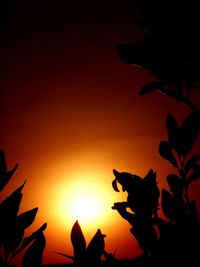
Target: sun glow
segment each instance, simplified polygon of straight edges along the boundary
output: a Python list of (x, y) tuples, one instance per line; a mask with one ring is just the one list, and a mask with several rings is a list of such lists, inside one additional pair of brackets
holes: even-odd
[(80, 195), (72, 204), (71, 211), (74, 218), (77, 218), (82, 221), (87, 221), (93, 219), (98, 216), (98, 213), (101, 209), (101, 204), (99, 200), (95, 197), (91, 195)]
[(113, 195), (111, 192), (112, 189), (107, 186), (103, 186), (102, 179), (89, 175), (82, 176), (82, 179), (78, 178), (68, 179), (69, 182), (66, 183), (57, 189), (59, 192), (55, 205), (56, 205), (56, 217), (59, 218), (59, 221), (65, 224), (69, 222), (69, 223), (73, 224), (77, 220), (84, 226), (92, 226), (96, 227), (107, 221), (109, 221), (109, 217), (112, 212), (111, 207), (113, 203), (114, 199)]

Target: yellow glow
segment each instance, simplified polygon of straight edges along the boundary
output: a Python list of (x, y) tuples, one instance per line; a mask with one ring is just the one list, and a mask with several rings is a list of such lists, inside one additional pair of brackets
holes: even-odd
[(113, 213), (111, 207), (114, 201), (114, 197), (115, 197), (112, 193), (112, 188), (104, 185), (102, 177), (99, 178), (97, 175), (88, 174), (77, 175), (74, 174), (66, 180), (68, 181), (57, 187), (57, 197), (54, 202), (53, 206), (55, 206), (55, 211), (54, 215), (59, 222), (66, 224), (70, 223), (72, 225), (77, 219), (82, 226), (92, 227), (96, 228), (109, 221)]
[(95, 196), (91, 194), (87, 195), (82, 194), (77, 199), (76, 198), (72, 204), (71, 210), (72, 212), (72, 216), (75, 218), (81, 219), (83, 221), (87, 221), (95, 218), (98, 217), (98, 214), (101, 208), (101, 204), (99, 200)]

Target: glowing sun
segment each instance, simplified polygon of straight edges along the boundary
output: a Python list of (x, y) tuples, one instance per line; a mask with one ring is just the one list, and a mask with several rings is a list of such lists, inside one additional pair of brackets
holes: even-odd
[(108, 188), (99, 184), (93, 178), (93, 181), (89, 180), (90, 181), (86, 180), (74, 180), (59, 189), (60, 193), (56, 201), (56, 207), (57, 219), (58, 217), (65, 223), (69, 222), (73, 223), (77, 220), (83, 225), (91, 226), (105, 222), (108, 218), (109, 214), (111, 210), (111, 206), (113, 202), (113, 199)]
[(73, 217), (74, 217), (82, 221), (87, 221), (96, 217), (98, 217), (98, 213), (101, 209), (101, 204), (99, 200), (97, 197), (91, 194), (86, 195), (82, 194), (83, 195), (78, 196), (78, 198), (74, 200), (71, 206), (71, 210)]

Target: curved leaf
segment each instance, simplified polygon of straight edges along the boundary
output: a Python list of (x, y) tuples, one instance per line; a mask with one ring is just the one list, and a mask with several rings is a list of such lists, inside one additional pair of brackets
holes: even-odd
[(0, 204), (0, 212), (1, 216), (0, 225), (0, 244), (2, 240), (2, 238), (6, 238), (6, 235), (8, 235), (10, 231), (11, 233), (13, 228), (14, 230), (16, 226), (17, 216), (22, 198), (23, 194), (22, 196), (21, 190), (23, 189), (25, 182), (19, 187), (12, 193), (1, 203)]
[(46, 229), (47, 225), (47, 223), (44, 223), (39, 229), (34, 232), (29, 236), (24, 238), (22, 243), (19, 249), (18, 249), (12, 254), (12, 258), (13, 258), (24, 249), (33, 241)]
[(79, 221), (76, 221), (72, 228), (71, 233), (71, 241), (73, 246), (74, 252), (74, 257), (77, 262), (78, 260), (78, 262), (83, 260), (85, 256), (86, 247), (86, 243), (85, 238), (82, 231), (80, 226), (78, 222)]
[(200, 159), (200, 154), (197, 154), (193, 156), (186, 162), (184, 169), (184, 170), (186, 174), (187, 175), (192, 168), (196, 165), (197, 161), (199, 161)]
[(112, 182), (112, 186), (113, 188), (116, 192), (120, 192), (120, 191), (117, 186), (117, 180), (115, 178)]
[(6, 185), (10, 180), (13, 175), (17, 169), (18, 168), (18, 164), (16, 164), (13, 169), (12, 169), (4, 174), (0, 173), (0, 193)]
[(25, 212), (19, 215), (17, 219), (18, 221), (19, 226), (23, 229), (25, 229), (30, 226), (33, 222), (37, 213), (38, 209), (37, 207), (33, 209)]
[(34, 241), (31, 245), (26, 251), (23, 258), (22, 263), (22, 267), (42, 267), (42, 258), (44, 249), (46, 244), (46, 240), (44, 235), (43, 232), (41, 232)]
[(172, 151), (170, 144), (166, 141), (161, 141), (159, 148), (159, 152), (161, 156), (169, 161), (173, 166), (173, 167), (177, 167), (177, 162), (175, 157)]
[(101, 257), (103, 253), (105, 245), (104, 239), (106, 235), (102, 234), (99, 228), (96, 233), (90, 242), (87, 248), (87, 261), (94, 264), (100, 262)]
[(57, 252), (55, 251), (51, 251), (54, 253), (65, 257), (70, 259), (74, 261), (74, 257), (65, 253)]
[(150, 82), (146, 84), (145, 84), (141, 89), (139, 93), (141, 96), (142, 96), (151, 92), (157, 89), (158, 89), (163, 86), (163, 83), (159, 82)]

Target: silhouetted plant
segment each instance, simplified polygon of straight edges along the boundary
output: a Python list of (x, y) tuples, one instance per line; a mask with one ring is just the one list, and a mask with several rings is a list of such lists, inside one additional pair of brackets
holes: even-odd
[[(200, 112), (199, 107), (194, 104), (190, 97), (192, 89), (199, 86), (200, 80), (200, 65), (199, 48), (192, 43), (188, 42), (187, 37), (184, 36), (186, 43), (183, 42), (183, 36), (178, 40), (173, 29), (174, 17), (172, 18), (172, 22), (165, 21), (159, 14), (155, 4), (153, 13), (141, 20), (139, 24), (143, 32), (145, 38), (133, 44), (125, 44), (117, 46), (117, 53), (119, 57), (124, 63), (131, 64), (142, 67), (150, 72), (157, 80), (144, 85), (140, 91), (140, 95), (144, 95), (152, 91), (156, 90), (183, 103), (190, 108), (190, 112), (179, 126), (172, 113), (167, 115), (166, 126), (168, 138), (160, 143), (159, 150), (160, 155), (170, 163), (177, 172), (168, 174), (166, 178), (170, 191), (163, 189), (161, 196), (161, 207), (166, 218), (163, 219), (157, 216), (159, 192), (156, 182), (156, 175), (151, 169), (146, 177), (142, 179), (141, 177), (124, 172), (113, 171), (116, 179), (111, 183), (115, 191), (119, 191), (117, 187), (117, 182), (121, 183), (123, 191), (127, 191), (128, 195), (127, 202), (115, 203), (112, 208), (117, 210), (121, 216), (125, 219), (134, 227), (130, 231), (135, 237), (144, 251), (144, 255), (148, 257), (159, 265), (168, 265), (172, 263), (182, 264), (187, 263), (193, 266), (199, 263), (200, 227), (198, 220), (198, 213), (195, 200), (191, 200), (189, 194), (189, 188), (192, 183), (200, 178), (200, 154), (192, 154), (192, 149), (200, 133)], [(162, 26), (170, 32), (161, 33)], [(181, 49), (174, 41), (175, 40), (182, 45)], [(170, 36), (174, 36), (174, 40), (170, 40)], [(132, 212), (128, 212), (126, 208), (130, 208)], [(144, 1), (147, 6), (149, 1)], [(153, 1), (160, 6), (159, 2)], [(160, 25), (158, 19), (162, 20)], [(147, 186), (147, 179), (149, 182)]]
[(95, 266), (100, 266), (101, 261), (101, 257), (103, 254), (105, 245), (104, 240), (104, 239), (106, 235), (102, 234), (100, 229), (98, 229), (88, 245), (87, 247), (84, 235), (78, 222), (79, 221), (76, 221), (72, 228), (71, 233), (71, 241), (73, 246), (74, 254), (73, 256), (69, 255), (65, 253), (55, 252), (56, 253), (63, 256), (73, 260), (75, 266), (79, 267), (92, 266), (97, 267)]
[[(121, 216), (129, 222), (133, 227), (131, 230), (131, 232), (135, 237), (138, 241), (140, 245), (143, 249), (145, 254), (150, 254), (154, 253), (155, 248), (157, 240), (156, 230), (154, 229), (153, 222), (154, 222), (153, 218), (157, 217), (158, 202), (159, 196), (159, 190), (157, 186), (156, 177), (156, 173), (151, 170), (148, 173), (143, 179), (136, 175), (132, 175), (131, 173), (123, 172), (119, 172), (114, 169), (113, 171), (115, 178), (112, 183), (114, 190), (118, 192), (117, 182), (122, 185), (122, 190), (128, 192), (127, 202), (122, 202), (114, 203), (113, 209), (117, 210)], [(131, 212), (127, 211), (127, 207), (131, 209)]]
[[(25, 184), (25, 182), (13, 192), (0, 203), (0, 266), (6, 267), (10, 266), (11, 263), (15, 256), (21, 252), (22, 250), (26, 249), (24, 256), (23, 255), (22, 267), (42, 267), (42, 256), (46, 241), (43, 232), (48, 224), (44, 223), (39, 229), (26, 238), (24, 235), (26, 230), (33, 222), (37, 213), (38, 209), (37, 207), (22, 213), (18, 214), (23, 195), (21, 192)], [(0, 191), (2, 191), (12, 177), (16, 170), (19, 164), (16, 164), (14, 168), (8, 171), (7, 168), (5, 158), (5, 154), (3, 150), (0, 150)]]

